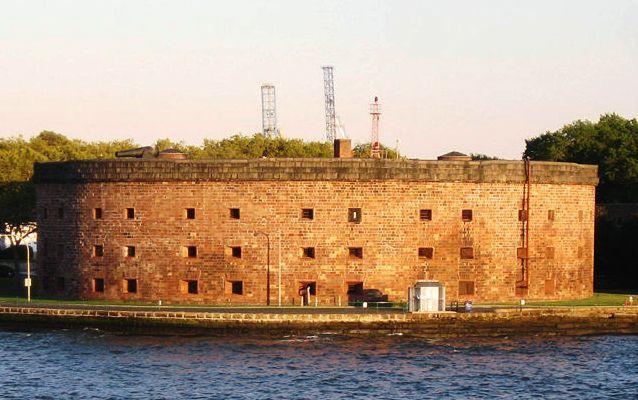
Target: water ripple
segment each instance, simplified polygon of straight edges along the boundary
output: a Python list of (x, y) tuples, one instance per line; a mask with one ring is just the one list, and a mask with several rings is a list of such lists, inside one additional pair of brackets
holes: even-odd
[(638, 398), (638, 336), (609, 336), (568, 338), (432, 339), (397, 335), (382, 337), (344, 337), (333, 333), (308, 336), (293, 336), (271, 339), (248, 337), (184, 337), (119, 335), (88, 329), (81, 331), (70, 330), (23, 332), (0, 331), (0, 399), (38, 399), (266, 399), (289, 398), (301, 399), (362, 398), (400, 399), (427, 398), (546, 398), (569, 399), (592, 398)]

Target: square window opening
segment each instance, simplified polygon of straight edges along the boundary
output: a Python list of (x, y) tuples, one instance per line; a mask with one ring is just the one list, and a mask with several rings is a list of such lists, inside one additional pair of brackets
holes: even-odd
[(463, 259), (473, 259), (474, 257), (474, 252), (473, 247), (462, 247), (460, 250), (460, 258)]
[(93, 213), (93, 217), (95, 220), (99, 220), (103, 218), (103, 215), (102, 208), (94, 208)]
[(419, 212), (420, 220), (424, 221), (428, 221), (432, 220), (432, 210), (430, 209), (421, 209)]
[(233, 219), (240, 219), (240, 209), (238, 208), (230, 208), (229, 214), (230, 212), (230, 218)]
[(231, 281), (231, 294), (236, 295), (243, 295), (243, 281)]
[(129, 219), (134, 219), (135, 217), (135, 209), (133, 208), (127, 208), (126, 211), (126, 218)]
[(307, 305), (308, 298), (307, 297), (308, 294), (312, 296), (316, 296), (317, 291), (316, 288), (316, 282), (312, 281), (314, 282), (300, 282), (300, 288), (299, 292), (302, 297), (304, 297), (304, 304)]
[(307, 248), (303, 248), (303, 254), (304, 258), (309, 258), (314, 259), (315, 257), (315, 248), (313, 247), (305, 247)]
[(362, 218), (362, 212), (361, 208), (349, 208), (348, 211), (348, 222), (359, 223), (361, 222)]
[(431, 247), (422, 247), (418, 249), (418, 254), (419, 258), (428, 259), (432, 259), (433, 257), (433, 248)]
[(474, 295), (475, 293), (475, 285), (474, 281), (459, 281), (459, 293), (458, 293), (460, 296), (465, 295)]
[(126, 246), (125, 252), (126, 250), (126, 256), (129, 257), (135, 257), (136, 255), (136, 250), (135, 246)]
[(349, 250), (349, 256), (350, 258), (361, 259), (363, 258), (363, 249), (360, 247), (350, 247)]
[(469, 209), (464, 209), (466, 210), (462, 210), (462, 220), (465, 222), (469, 222), (473, 220), (473, 210)]
[(96, 292), (100, 293), (104, 292), (105, 285), (104, 284), (104, 279), (102, 278), (94, 278), (93, 281), (93, 291)]
[(525, 247), (520, 247), (518, 248), (517, 249), (517, 258), (522, 259), (526, 258), (528, 255)]
[(302, 210), (302, 215), (301, 213), (302, 219), (307, 219), (311, 220), (314, 219), (314, 209), (309, 208), (305, 208), (303, 209)]
[(103, 245), (94, 245), (93, 250), (93, 256), (96, 257), (103, 257), (104, 253), (104, 249)]
[(234, 246), (232, 247), (231, 248), (231, 253), (232, 257), (237, 258), (241, 258), (242, 256), (242, 248), (239, 246)]
[(192, 294), (198, 294), (198, 281), (196, 280), (183, 280), (181, 283), (181, 289), (183, 293)]
[(197, 256), (197, 247), (195, 246), (187, 246), (186, 249), (187, 250), (186, 253), (188, 258), (196, 258)]
[(186, 208), (186, 219), (195, 219), (195, 209), (193, 208)]
[(137, 279), (124, 279), (124, 289), (125, 293), (137, 293), (138, 288), (138, 284)]

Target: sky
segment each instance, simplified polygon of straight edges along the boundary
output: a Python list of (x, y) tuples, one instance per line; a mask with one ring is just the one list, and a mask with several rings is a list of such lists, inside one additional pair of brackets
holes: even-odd
[(357, 143), (370, 141), (371, 121), (368, 104), (378, 95), (381, 104), (380, 141), (393, 148), (399, 140), (399, 151), (408, 157), (430, 159), (452, 150), (515, 159), (520, 158), (527, 139), (579, 119), (597, 120), (602, 113), (615, 112), (627, 118), (635, 118), (638, 111), (638, 1), (385, 1), (242, 1), (88, 1), (58, 1), (0, 0), (0, 137), (19, 135), (28, 138), (46, 129), (84, 140), (107, 140), (131, 138), (143, 146), (161, 137), (198, 145), (206, 138), (219, 139), (240, 133), (249, 135), (261, 131), (260, 84), (267, 82), (276, 86), (278, 123), (283, 136), (311, 140), (326, 140), (322, 65), (334, 65), (336, 110), (349, 137)]

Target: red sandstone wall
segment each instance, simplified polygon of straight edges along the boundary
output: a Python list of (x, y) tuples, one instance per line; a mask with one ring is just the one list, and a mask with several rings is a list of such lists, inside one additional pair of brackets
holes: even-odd
[[(523, 191), (521, 184), (418, 182), (280, 182), (228, 182), (38, 184), (40, 276), (47, 292), (86, 299), (103, 299), (187, 302), (266, 304), (266, 237), (253, 235), (258, 230), (271, 236), (271, 298), (274, 305), (277, 301), (278, 230), (282, 232), (281, 255), (284, 304), (299, 303), (299, 282), (316, 281), (318, 304), (347, 303), (347, 282), (363, 282), (366, 289), (377, 288), (394, 300), (406, 300), (407, 289), (416, 279), (428, 278), (443, 281), (449, 300), (511, 301), (518, 298), (515, 294), (521, 227), (518, 216)], [(531, 189), (529, 289), (527, 299), (570, 299), (591, 296), (593, 285), (594, 186), (535, 184)], [(348, 223), (347, 208), (360, 206), (363, 214), (362, 223)], [(138, 293), (123, 293), (123, 278), (138, 278)], [(459, 281), (474, 281), (474, 295), (458, 295)], [(184, 294), (182, 280), (198, 280), (198, 294)], [(229, 281), (243, 281), (244, 295), (230, 295)], [(418, 247), (434, 247), (433, 260), (419, 259)], [(105, 293), (93, 292), (93, 277), (105, 278)], [(362, 260), (349, 259), (349, 247), (363, 247)], [(316, 247), (316, 259), (302, 259), (302, 247)], [(474, 247), (474, 259), (460, 259), (460, 247)], [(184, 257), (183, 246), (197, 246), (197, 259)], [(419, 209), (432, 209), (432, 221), (420, 221)], [(301, 208), (314, 208), (314, 220), (301, 219)], [(123, 250), (126, 245), (136, 245), (136, 258), (126, 258)], [(242, 259), (230, 257), (229, 246), (242, 246)], [(473, 222), (462, 222), (462, 209), (473, 209)], [(241, 220), (230, 219), (229, 208), (241, 208)], [(95, 244), (104, 245), (104, 257), (92, 256)], [(93, 208), (103, 208), (103, 220), (93, 220)], [(185, 208), (196, 208), (196, 219), (187, 220)], [(125, 219), (125, 208), (135, 208), (135, 220)], [(555, 210), (555, 221), (548, 221), (548, 210)]]

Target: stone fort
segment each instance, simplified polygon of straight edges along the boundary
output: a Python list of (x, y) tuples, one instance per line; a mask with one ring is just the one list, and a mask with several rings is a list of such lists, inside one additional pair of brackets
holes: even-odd
[(335, 142), (335, 159), (190, 160), (179, 157), (140, 158), (36, 163), (34, 179), (37, 190), (39, 268), (39, 286), (45, 294), (69, 298), (217, 304), (277, 304), (280, 295), (283, 304), (343, 305), (367, 290), (375, 289), (390, 301), (406, 301), (408, 288), (421, 279), (439, 280), (445, 286), (448, 299), (500, 302), (528, 299), (577, 299), (593, 295), (593, 269), (596, 166), (549, 162), (505, 161), (475, 161), (453, 154), (434, 160), (351, 159), (347, 142)]

